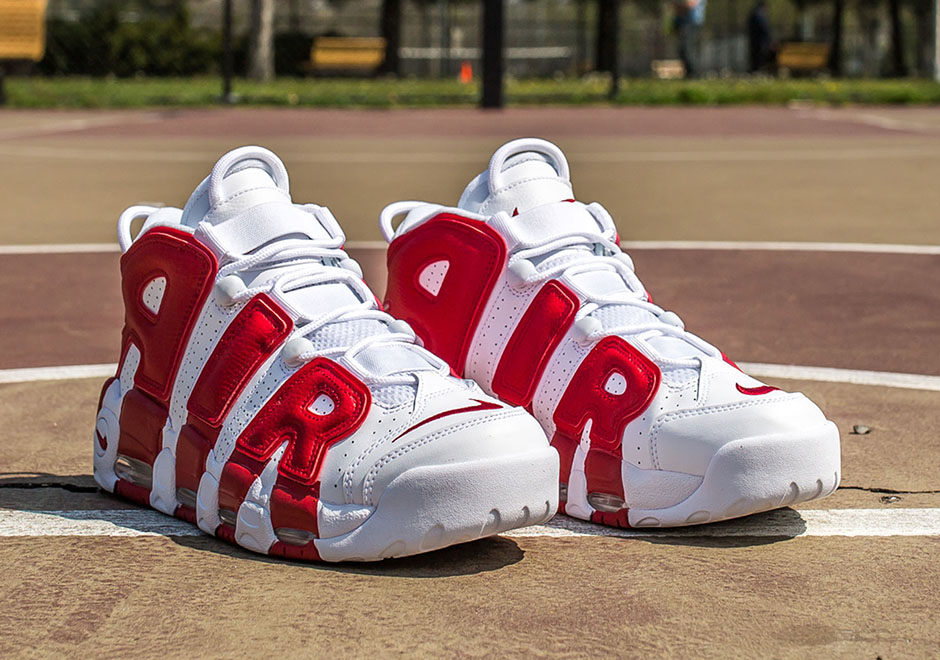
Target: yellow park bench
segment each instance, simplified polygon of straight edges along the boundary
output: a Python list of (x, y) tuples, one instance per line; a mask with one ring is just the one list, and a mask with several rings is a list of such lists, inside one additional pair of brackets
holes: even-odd
[(29, 60), (38, 61), (42, 59), (45, 49), (45, 22), (46, 0), (0, 0), (0, 60)]
[(658, 79), (677, 79), (685, 77), (685, 68), (681, 60), (674, 59), (651, 60), (651, 69), (654, 75)]
[(352, 73), (367, 74), (374, 73), (384, 61), (386, 42), (384, 38), (360, 37), (319, 37), (314, 40), (310, 53), (310, 60), (306, 69), (314, 73)]
[(776, 66), (779, 73), (786, 74), (793, 72), (811, 72), (822, 71), (828, 68), (830, 52), (830, 44), (814, 42), (784, 42), (779, 47), (776, 59)]

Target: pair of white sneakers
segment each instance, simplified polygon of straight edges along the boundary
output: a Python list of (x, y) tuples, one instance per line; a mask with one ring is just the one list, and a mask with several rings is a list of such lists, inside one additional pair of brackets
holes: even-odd
[[(287, 171), (274, 153), (259, 147), (241, 147), (222, 157), (183, 208), (131, 207), (118, 220), (125, 319), (118, 373), (103, 386), (94, 439), (94, 478), (107, 491), (193, 522), (201, 529), (257, 552), (309, 560), (371, 560), (419, 553), (546, 521), (558, 511), (607, 525), (664, 527), (722, 520), (825, 496), (839, 485), (839, 431), (806, 396), (778, 391), (742, 373), (713, 346), (685, 330), (679, 317), (652, 304), (603, 206), (575, 201), (566, 160), (556, 145), (525, 138), (503, 145), (454, 208), (412, 201), (392, 204), (380, 214), (380, 228), (389, 242), (386, 311), (362, 280), (361, 267), (342, 250), (346, 238), (328, 208), (291, 201)], [(144, 225), (133, 239), (129, 226), (141, 217)]]

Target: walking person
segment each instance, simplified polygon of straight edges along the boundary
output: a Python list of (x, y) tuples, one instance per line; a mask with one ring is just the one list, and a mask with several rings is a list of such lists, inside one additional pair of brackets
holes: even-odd
[(773, 43), (770, 23), (767, 11), (766, 0), (757, 0), (748, 17), (747, 26), (749, 45), (749, 72), (754, 73), (764, 70), (772, 58), (773, 52)]
[(698, 74), (697, 55), (697, 37), (699, 29), (704, 24), (706, 0), (675, 0), (673, 4), (674, 10), (673, 26), (678, 40), (680, 61), (684, 64), (686, 78), (693, 78)]

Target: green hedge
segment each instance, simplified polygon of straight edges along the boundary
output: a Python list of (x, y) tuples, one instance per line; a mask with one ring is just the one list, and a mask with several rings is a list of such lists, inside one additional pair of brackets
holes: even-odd
[(138, 22), (124, 22), (122, 15), (124, 3), (113, 0), (97, 4), (90, 10), (83, 13), (78, 21), (50, 19), (47, 25), (47, 47), (45, 56), (39, 65), (39, 72), (48, 75), (78, 75), (130, 77), (139, 75), (160, 76), (183, 76), (208, 73), (216, 70), (220, 57), (220, 39), (217, 33), (204, 34), (194, 30), (190, 24), (188, 11), (183, 3), (176, 3), (174, 8), (161, 15), (149, 12)]
[[(785, 105), (792, 102), (826, 105), (859, 105), (940, 104), (940, 84), (925, 80), (800, 80), (744, 79), (684, 81), (664, 81), (632, 79), (623, 81), (614, 105), (705, 105), (712, 106), (742, 104)], [(407, 107), (476, 106), (480, 96), (478, 80), (466, 86), (453, 79), (305, 79), (282, 77), (264, 84), (236, 78), (234, 90), (242, 105), (329, 107)], [(216, 76), (176, 77), (101, 78), (84, 76), (58, 77), (11, 77), (7, 79), (8, 104), (12, 107), (80, 107), (91, 108), (208, 106), (218, 103), (222, 81)], [(608, 82), (598, 76), (581, 79), (544, 80), (507, 80), (507, 95), (510, 105), (608, 105)]]

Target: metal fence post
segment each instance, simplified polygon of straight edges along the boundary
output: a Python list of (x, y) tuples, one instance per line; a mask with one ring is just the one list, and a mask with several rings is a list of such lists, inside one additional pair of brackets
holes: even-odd
[(229, 104), (234, 102), (232, 87), (233, 69), (232, 26), (232, 0), (223, 0), (222, 34), (223, 48), (223, 59), (222, 66), (223, 82), (222, 103)]
[(612, 4), (610, 8), (610, 14), (613, 24), (611, 31), (611, 42), (610, 47), (612, 52), (611, 57), (610, 64), (611, 84), (609, 92), (609, 100), (614, 101), (619, 94), (620, 90), (620, 0), (612, 0)]
[(481, 108), (504, 108), (504, 93), (503, 84), (505, 63), (503, 50), (504, 42), (504, 0), (483, 0), (483, 16), (482, 87)]

